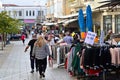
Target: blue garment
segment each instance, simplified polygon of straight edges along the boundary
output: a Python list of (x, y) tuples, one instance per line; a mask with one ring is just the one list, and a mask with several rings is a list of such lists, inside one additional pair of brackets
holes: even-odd
[(72, 44), (73, 40), (74, 39), (70, 36), (65, 36), (63, 39), (63, 41), (67, 43), (68, 44)]

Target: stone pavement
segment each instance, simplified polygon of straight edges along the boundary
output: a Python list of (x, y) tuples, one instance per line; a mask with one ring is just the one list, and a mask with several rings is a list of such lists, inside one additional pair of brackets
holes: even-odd
[[(39, 78), (39, 74), (38, 72), (34, 72), (32, 75), (30, 72), (31, 68), (30, 70), (29, 54), (29, 49), (25, 54), (24, 49), (25, 47), (29, 40), (30, 39), (26, 39), (26, 44), (24, 45), (23, 46), (22, 41), (11, 41), (11, 44), (6, 46), (4, 50), (2, 51), (0, 51), (0, 80), (42, 80)], [(54, 67), (53, 68), (47, 67), (47, 70), (45, 74), (46, 76), (45, 80), (75, 80), (74, 78), (70, 76), (64, 68), (59, 68), (54, 65)]]

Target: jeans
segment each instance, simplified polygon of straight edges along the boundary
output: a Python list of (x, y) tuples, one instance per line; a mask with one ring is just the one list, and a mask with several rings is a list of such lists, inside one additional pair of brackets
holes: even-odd
[(37, 59), (39, 67), (39, 73), (41, 76), (43, 72), (44, 74), (47, 66), (47, 58), (43, 58), (45, 59)]
[(38, 67), (38, 63), (37, 59), (33, 58), (30, 58), (31, 65), (31, 69), (34, 70), (34, 64), (36, 68), (37, 71)]

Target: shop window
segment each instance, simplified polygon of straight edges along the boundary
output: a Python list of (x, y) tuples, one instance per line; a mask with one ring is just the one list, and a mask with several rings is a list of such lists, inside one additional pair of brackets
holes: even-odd
[(120, 15), (116, 15), (115, 18), (115, 33), (120, 33)]
[(108, 16), (103, 16), (103, 29), (105, 33), (106, 35), (109, 30), (112, 30), (112, 15), (106, 15)]

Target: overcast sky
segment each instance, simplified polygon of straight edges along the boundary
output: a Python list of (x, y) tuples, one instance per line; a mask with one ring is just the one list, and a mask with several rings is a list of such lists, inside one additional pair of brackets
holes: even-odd
[(0, 0), (3, 4), (11, 4), (24, 5), (45, 5), (46, 0)]

